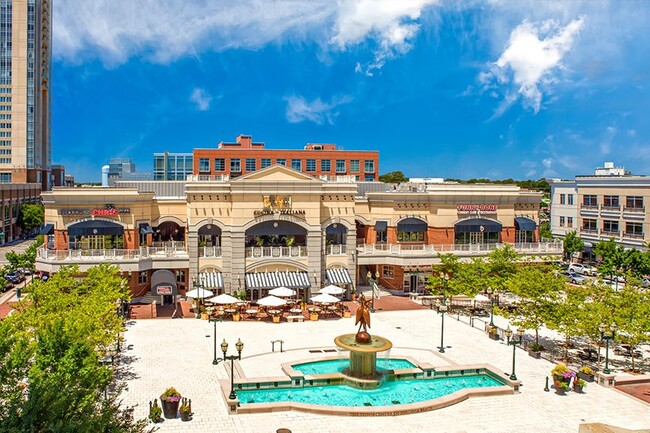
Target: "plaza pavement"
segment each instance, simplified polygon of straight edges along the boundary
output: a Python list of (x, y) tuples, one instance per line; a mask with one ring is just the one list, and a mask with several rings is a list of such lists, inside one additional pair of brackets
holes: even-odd
[[(631, 429), (650, 429), (650, 406), (615, 390), (589, 383), (582, 395), (571, 393), (563, 397), (542, 390), (553, 365), (545, 360), (535, 360), (521, 350), (517, 350), (517, 376), (523, 383), (520, 393), (503, 396), (473, 398), (446, 408), (429, 412), (391, 417), (339, 417), (294, 411), (241, 415), (228, 415), (218, 380), (230, 380), (223, 363), (213, 366), (213, 324), (206, 321), (186, 318), (130, 321), (124, 336), (123, 366), (129, 374), (125, 381), (129, 388), (123, 393), (123, 403), (135, 407), (135, 416), (142, 419), (148, 415), (148, 401), (158, 397), (167, 387), (174, 386), (185, 396), (192, 399), (192, 407), (195, 414), (192, 421), (166, 420), (158, 426), (161, 432), (274, 432), (280, 428), (288, 428), (294, 433), (307, 432), (394, 431), (405, 432), (472, 432), (519, 433), (523, 432), (576, 433), (581, 423), (598, 422)], [(381, 312), (373, 314), (371, 333), (386, 337), (394, 343), (390, 356), (409, 355), (420, 361), (439, 365), (487, 362), (509, 374), (512, 361), (512, 347), (489, 339), (482, 331), (445, 316), (445, 331), (446, 354), (441, 354), (434, 348), (440, 344), (440, 315), (428, 310)], [(239, 337), (245, 344), (242, 356), (241, 367), (246, 377), (265, 377), (282, 375), (280, 363), (332, 355), (328, 353), (312, 354), (309, 349), (333, 349), (333, 338), (339, 334), (355, 332), (354, 318), (300, 323), (230, 322), (217, 323), (217, 344), (224, 339), (230, 343), (229, 354), (236, 353), (234, 344)], [(284, 340), (284, 353), (271, 352), (271, 340)]]

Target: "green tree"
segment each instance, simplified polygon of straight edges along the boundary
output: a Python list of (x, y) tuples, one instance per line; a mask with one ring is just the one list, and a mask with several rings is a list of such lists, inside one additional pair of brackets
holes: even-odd
[(28, 231), (34, 230), (42, 225), (44, 221), (44, 208), (42, 205), (28, 204), (23, 204), (20, 209), (19, 215), (17, 223), (23, 230)]
[(564, 359), (568, 359), (568, 352), (569, 342), (572, 337), (583, 335), (583, 322), (586, 318), (587, 310), (583, 307), (587, 298), (587, 292), (581, 287), (577, 287), (566, 285), (563, 296), (557, 298), (554, 306), (550, 309), (550, 313), (546, 324), (550, 329), (554, 329), (564, 335), (565, 339), (565, 346)]
[(572, 230), (567, 233), (563, 242), (564, 252), (564, 258), (569, 259), (572, 257), (573, 253), (582, 252), (584, 248), (584, 243), (582, 239), (578, 236), (576, 230)]
[(387, 183), (402, 183), (407, 182), (410, 180), (400, 171), (394, 171), (379, 176), (379, 181)]
[[(641, 344), (648, 341), (648, 336), (650, 333), (650, 295), (646, 290), (641, 288), (637, 285), (628, 281), (626, 285), (613, 298), (614, 303), (613, 316), (613, 321), (618, 325), (617, 340), (625, 343), (629, 345), (632, 352)], [(631, 358), (632, 365), (632, 369), (635, 370), (635, 359), (633, 355)]]
[(494, 293), (504, 292), (508, 287), (510, 278), (517, 274), (519, 264), (521, 257), (514, 248), (509, 243), (504, 245), (491, 251), (487, 256), (487, 261), (488, 283)]
[(540, 223), (540, 239), (544, 240), (548, 240), (553, 239), (553, 235), (550, 228), (550, 223), (549, 221), (545, 221)]

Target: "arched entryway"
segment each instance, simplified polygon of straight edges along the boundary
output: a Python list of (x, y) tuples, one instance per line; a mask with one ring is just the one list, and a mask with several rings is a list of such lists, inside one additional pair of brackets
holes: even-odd
[(326, 245), (345, 245), (347, 242), (347, 229), (343, 224), (333, 223), (326, 227)]
[(397, 242), (422, 243), (426, 242), (426, 237), (428, 226), (427, 222), (418, 218), (411, 217), (400, 220), (397, 224)]
[(161, 223), (157, 226), (153, 228), (153, 235), (154, 245), (157, 243), (161, 243), (173, 241), (178, 242), (183, 242), (185, 239), (185, 228), (173, 221), (166, 221)]
[(95, 219), (93, 220), (87, 220), (72, 224), (67, 228), (69, 241), (69, 249), (79, 249), (83, 250), (96, 249), (119, 249), (124, 248), (124, 230), (123, 226), (115, 222), (107, 220)]
[(307, 230), (299, 225), (289, 221), (277, 220), (279, 221), (265, 221), (257, 224), (249, 228), (245, 233), (245, 243), (246, 247), (295, 247), (306, 246)]
[(468, 218), (459, 221), (454, 224), (455, 238), (455, 244), (480, 244), (499, 243), (502, 225), (499, 221), (486, 218)]
[(221, 255), (216, 253), (221, 249), (221, 238), (222, 230), (217, 226), (210, 223), (199, 228), (198, 233), (198, 237), (199, 257), (217, 257)]

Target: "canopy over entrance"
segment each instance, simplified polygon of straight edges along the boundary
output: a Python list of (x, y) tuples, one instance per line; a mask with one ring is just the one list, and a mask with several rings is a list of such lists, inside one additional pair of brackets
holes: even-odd
[(534, 231), (537, 227), (536, 223), (533, 219), (526, 217), (520, 216), (522, 217), (515, 217), (515, 227), (517, 230), (526, 231)]
[(121, 225), (110, 221), (102, 220), (87, 220), (72, 225), (68, 227), (68, 236), (82, 236), (105, 235), (123, 235), (124, 229)]
[(458, 222), (455, 224), (454, 229), (456, 233), (469, 233), (478, 232), (493, 233), (497, 233), (501, 232), (502, 228), (502, 224), (497, 221), (484, 218), (469, 218)]
[(176, 276), (172, 271), (168, 270), (157, 270), (152, 274), (151, 279), (151, 291), (152, 295), (177, 295), (177, 289)]

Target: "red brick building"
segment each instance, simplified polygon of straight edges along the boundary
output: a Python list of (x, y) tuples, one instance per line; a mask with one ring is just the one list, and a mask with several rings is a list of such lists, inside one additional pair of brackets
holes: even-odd
[(264, 143), (253, 141), (251, 136), (239, 135), (234, 143), (220, 142), (217, 149), (193, 149), (193, 174), (198, 175), (227, 175), (232, 179), (276, 164), (283, 165), (312, 176), (354, 176), (357, 181), (377, 181), (379, 176), (379, 153), (375, 151), (352, 151), (337, 149), (335, 144), (307, 144), (304, 149), (294, 150), (278, 150), (266, 149)]

